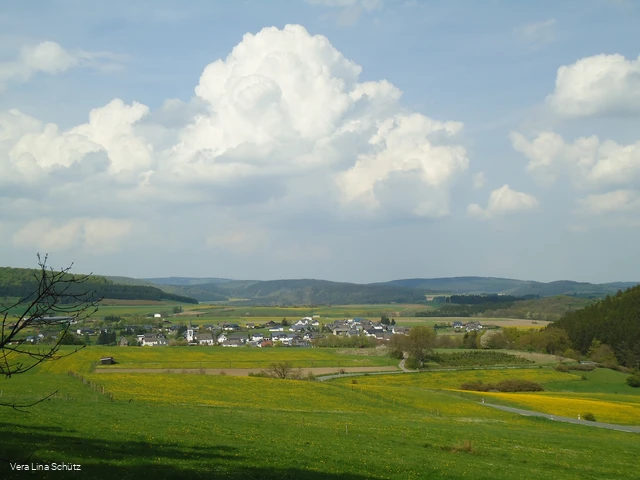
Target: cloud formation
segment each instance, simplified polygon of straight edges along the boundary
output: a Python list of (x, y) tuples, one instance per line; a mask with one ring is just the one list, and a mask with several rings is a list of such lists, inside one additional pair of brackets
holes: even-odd
[(557, 72), (555, 91), (547, 97), (547, 103), (558, 115), (566, 117), (584, 117), (600, 115), (610, 115), (636, 113), (640, 113), (640, 58), (628, 60), (621, 54), (601, 54), (583, 58), (571, 65), (560, 67)]
[(526, 170), (544, 185), (551, 186), (560, 176), (567, 175), (576, 187), (594, 189), (633, 184), (640, 180), (640, 141), (634, 144), (622, 145), (610, 140), (601, 141), (597, 136), (583, 137), (577, 139), (572, 143), (567, 143), (560, 134), (552, 132), (542, 132), (531, 141), (518, 132), (512, 132), (510, 136), (514, 148), (530, 160)]
[[(132, 209), (160, 208), (164, 205), (205, 205), (211, 209), (251, 204), (282, 211), (308, 201), (334, 216), (347, 209), (351, 215), (395, 215), (437, 217), (449, 214), (449, 191), (458, 176), (468, 168), (469, 159), (457, 136), (463, 126), (460, 122), (440, 121), (409, 111), (400, 104), (401, 91), (386, 80), (360, 82), (361, 67), (343, 56), (323, 35), (311, 36), (302, 26), (288, 25), (283, 29), (266, 28), (255, 34), (246, 34), (227, 57), (206, 65), (195, 89), (195, 98), (187, 103), (172, 99), (154, 113), (144, 104), (117, 99), (90, 111), (88, 122), (62, 131), (56, 124), (45, 124), (17, 110), (0, 112), (0, 184), (8, 201), (0, 204), (0, 212), (19, 201), (26, 212), (34, 201), (57, 206), (54, 215), (17, 226), (27, 245), (41, 244), (53, 248), (73, 245), (98, 246), (100, 238), (122, 239), (131, 234), (136, 225), (116, 221)], [(50, 63), (40, 62), (41, 68), (52, 72), (75, 65), (73, 59), (59, 52)], [(105, 209), (102, 223), (83, 221), (98, 206)], [(240, 238), (231, 236), (226, 240), (202, 240), (203, 245), (228, 246)]]
[(581, 213), (600, 215), (604, 215), (620, 213), (640, 213), (640, 192), (632, 190), (617, 190), (601, 194), (590, 195), (578, 201), (582, 211)]
[(534, 196), (511, 189), (507, 183), (501, 187), (491, 192), (487, 207), (483, 209), (480, 205), (476, 204), (469, 205), (467, 211), (469, 215), (481, 219), (487, 219), (520, 212), (529, 212), (538, 209), (540, 205), (538, 201)]
[(95, 52), (77, 51), (73, 52), (66, 50), (56, 42), (47, 41), (32, 45), (27, 45), (21, 48), (15, 61), (0, 62), (0, 85), (9, 82), (24, 82), (30, 80), (36, 73), (44, 73), (52, 75), (59, 74), (73, 67), (86, 67), (107, 70), (117, 68), (119, 63), (123, 61), (126, 57), (106, 52)]

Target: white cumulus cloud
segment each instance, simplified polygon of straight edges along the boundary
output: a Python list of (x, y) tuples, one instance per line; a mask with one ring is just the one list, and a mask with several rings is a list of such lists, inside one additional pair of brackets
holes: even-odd
[(491, 192), (487, 207), (483, 209), (480, 205), (476, 204), (469, 205), (467, 211), (470, 216), (485, 219), (521, 212), (529, 212), (538, 209), (540, 204), (534, 196), (511, 189), (507, 183), (501, 187)]
[[(449, 213), (450, 189), (469, 164), (467, 153), (457, 136), (463, 126), (460, 122), (435, 120), (423, 114), (412, 112), (401, 105), (401, 91), (387, 80), (360, 81), (361, 67), (341, 54), (323, 35), (310, 35), (302, 26), (288, 25), (282, 29), (266, 28), (255, 34), (246, 34), (227, 56), (206, 66), (195, 88), (195, 98), (187, 102), (171, 99), (154, 113), (144, 104), (116, 99), (89, 112), (87, 122), (69, 129), (43, 123), (17, 110), (0, 112), (0, 214), (6, 214), (10, 205), (20, 205), (25, 214), (22, 225), (16, 227), (23, 237), (38, 239), (38, 244), (53, 247), (72, 244), (104, 248), (110, 237), (125, 238), (131, 227), (125, 224), (86, 223), (97, 207), (105, 218), (120, 218), (133, 208), (150, 210), (186, 205), (205, 206), (210, 209), (248, 205), (279, 211), (300, 211), (308, 204), (330, 216), (365, 211), (370, 215), (440, 217)], [(231, 247), (252, 236), (240, 230), (234, 237), (202, 237), (202, 245)], [(34, 203), (42, 206), (42, 213), (34, 218)]]
[(511, 139), (514, 149), (525, 155), (529, 160), (527, 171), (544, 184), (550, 185), (563, 175), (567, 175), (576, 186), (583, 188), (603, 188), (609, 186), (624, 185), (633, 183), (640, 179), (640, 141), (634, 144), (622, 145), (610, 140), (602, 141), (596, 136), (578, 138), (572, 143), (567, 143), (561, 135), (553, 132), (542, 132), (531, 141), (520, 133), (512, 132)]
[(613, 114), (636, 113), (640, 112), (640, 58), (627, 60), (622, 54), (601, 54), (583, 58), (571, 65), (562, 66), (558, 69), (554, 93), (547, 97), (547, 102), (558, 115), (569, 117), (583, 117), (607, 114)]

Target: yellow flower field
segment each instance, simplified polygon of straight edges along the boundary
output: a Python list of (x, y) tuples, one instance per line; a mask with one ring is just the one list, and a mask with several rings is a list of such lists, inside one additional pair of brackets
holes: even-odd
[[(82, 373), (92, 372), (99, 362), (100, 357), (113, 356), (118, 364), (109, 366), (108, 369), (129, 368), (160, 369), (227, 368), (267, 368), (272, 362), (288, 361), (295, 367), (356, 367), (397, 365), (398, 361), (387, 357), (342, 354), (334, 349), (280, 348), (261, 349), (257, 348), (185, 347), (103, 347), (91, 346), (53, 362), (47, 362), (40, 367), (44, 371), (56, 373), (64, 373), (71, 371)], [(63, 355), (74, 350), (67, 347), (59, 351)]]
[(417, 388), (400, 389), (395, 387), (350, 385), (340, 386), (327, 383), (247, 377), (165, 374), (113, 374), (107, 375), (89, 374), (86, 378), (100, 385), (117, 400), (149, 401), (177, 405), (232, 407), (243, 407), (270, 410), (320, 412), (341, 412), (350, 413), (363, 412), (387, 414), (392, 410), (397, 415), (404, 411), (415, 413), (417, 409), (430, 417), (454, 417), (462, 419), (502, 419), (511, 415), (485, 407), (476, 402), (443, 392), (432, 392)]
[(600, 395), (594, 394), (564, 393), (560, 394), (556, 392), (522, 393), (495, 393), (484, 392), (476, 394), (487, 399), (493, 398), (516, 404), (522, 408), (562, 416), (575, 417), (579, 415), (584, 416), (585, 413), (592, 413), (599, 422), (633, 425), (640, 425), (640, 399), (632, 395), (618, 395), (620, 401), (612, 400), (617, 395), (607, 394)]
[[(462, 383), (479, 380), (485, 383), (496, 383), (503, 380), (514, 379), (528, 380), (543, 384), (550, 382), (580, 380), (580, 376), (561, 372), (551, 369), (529, 368), (514, 369), (474, 370), (427, 372), (405, 375), (364, 376), (358, 378), (358, 383), (365, 385), (409, 386), (432, 389), (459, 389)], [(335, 380), (336, 383), (350, 383), (349, 378)]]

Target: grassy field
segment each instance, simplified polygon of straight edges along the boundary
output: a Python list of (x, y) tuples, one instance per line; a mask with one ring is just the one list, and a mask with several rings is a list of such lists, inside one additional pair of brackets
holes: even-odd
[[(79, 353), (0, 382), (0, 401), (25, 403), (57, 390), (57, 395), (22, 414), (0, 407), (0, 458), (28, 463), (63, 462), (82, 464), (82, 472), (71, 472), (68, 477), (95, 479), (161, 478), (216, 479), (515, 479), (636, 479), (640, 446), (637, 435), (514, 415), (482, 406), (474, 396), (447, 390), (481, 375), (488, 382), (510, 375), (526, 376), (549, 385), (592, 384), (592, 393), (543, 392), (549, 397), (570, 398), (571, 394), (614, 403), (612, 390), (622, 379), (594, 372), (592, 380), (542, 367), (523, 370), (449, 372), (345, 378), (329, 382), (316, 382), (203, 375), (91, 373), (96, 359), (108, 353), (134, 364), (154, 363), (176, 351), (186, 355), (185, 362), (218, 361), (216, 355), (239, 355), (230, 361), (235, 365), (257, 361), (251, 349), (87, 348)], [(288, 354), (296, 362), (331, 362), (362, 359), (375, 362), (376, 356), (355, 355), (353, 350), (315, 350), (269, 349), (280, 358)], [(25, 478), (25, 472), (12, 471), (8, 464), (0, 462), (0, 478)], [(33, 478), (68, 478), (61, 472), (29, 472)], [(632, 402), (627, 394), (619, 396), (619, 404)], [(84, 380), (66, 373), (68, 369), (79, 372)]]
[[(46, 364), (40, 368), (44, 371), (55, 373), (65, 373), (72, 371), (87, 373), (95, 368), (100, 358), (113, 356), (118, 364), (101, 367), (110, 369), (128, 368), (162, 369), (191, 368), (267, 368), (271, 363), (286, 361), (294, 367), (363, 367), (397, 365), (398, 361), (387, 356), (371, 355), (359, 355), (353, 350), (288, 348), (272, 348), (268, 349), (250, 348), (181, 347), (180, 347), (87, 347), (74, 354)], [(62, 347), (61, 354), (71, 351), (72, 347)]]

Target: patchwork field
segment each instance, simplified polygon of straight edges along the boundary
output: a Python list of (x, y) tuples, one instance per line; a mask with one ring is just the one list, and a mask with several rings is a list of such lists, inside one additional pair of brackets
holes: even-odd
[[(609, 402), (613, 408), (634, 404), (635, 395), (596, 391), (622, 385), (619, 380), (599, 373), (591, 380), (545, 368), (362, 376), (317, 382), (209, 375), (111, 373), (107, 375), (92, 373), (97, 359), (109, 353), (128, 365), (178, 364), (227, 362), (236, 365), (284, 358), (300, 364), (363, 361), (386, 363), (386, 357), (355, 355), (352, 350), (270, 349), (274, 357), (256, 357), (252, 349), (179, 348), (86, 348), (78, 353), (0, 382), (0, 402), (27, 403), (57, 390), (55, 396), (29, 409), (28, 415), (0, 407), (0, 458), (27, 463), (66, 462), (82, 465), (81, 477), (89, 479), (157, 478), (220, 479), (530, 479), (637, 479), (637, 460), (640, 450), (637, 434), (611, 431), (511, 414), (483, 406), (473, 394), (455, 392), (461, 382), (481, 378), (491, 382), (511, 376), (525, 377), (550, 385), (592, 384), (593, 392), (543, 392), (546, 397)], [(25, 478), (25, 473), (12, 470), (8, 464), (0, 462), (0, 478)], [(67, 478), (60, 472), (29, 472), (31, 478)], [(627, 409), (619, 408), (620, 416), (628, 415)]]

